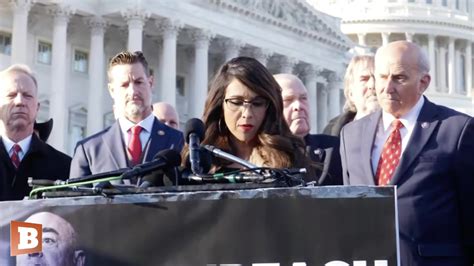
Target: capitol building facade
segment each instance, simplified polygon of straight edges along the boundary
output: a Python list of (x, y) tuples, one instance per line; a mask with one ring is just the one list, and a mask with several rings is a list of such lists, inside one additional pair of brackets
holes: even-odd
[(193, 117), (202, 117), (209, 80), (222, 63), (239, 55), (255, 57), (273, 73), (294, 73), (302, 79), (309, 90), (312, 132), (320, 132), (329, 119), (340, 113), (344, 102), (342, 78), (349, 59), (347, 54), (354, 44), (341, 30), (340, 20), (319, 11), (303, 0), (69, 0), (0, 0), (0, 70), (13, 63), (28, 64), (36, 74), (39, 85), (40, 110), (38, 121), (54, 118), (54, 128), (49, 141), (56, 148), (71, 155), (77, 141), (101, 130), (113, 123), (112, 101), (108, 93), (106, 71), (108, 60), (122, 50), (142, 50), (150, 64), (150, 71), (155, 77), (153, 101), (164, 101), (176, 106), (182, 123)]
[(435, 102), (468, 114), (474, 115), (473, 69), (474, 19), (474, 1), (470, 0), (308, 0), (312, 5), (334, 16), (341, 18), (341, 30), (356, 44), (356, 48), (374, 51), (383, 44), (398, 40), (408, 40), (416, 43), (425, 49), (430, 61), (431, 84), (426, 94), (428, 98)]

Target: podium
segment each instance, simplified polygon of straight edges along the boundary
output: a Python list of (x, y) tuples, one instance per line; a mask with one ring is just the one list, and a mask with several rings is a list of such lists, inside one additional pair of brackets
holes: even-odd
[(76, 230), (78, 246), (84, 251), (87, 265), (219, 265), (223, 264), (244, 265), (364, 265), (371, 266), (398, 265), (396, 199), (395, 187), (376, 187), (352, 186), (273, 188), (255, 188), (247, 189), (242, 185), (231, 189), (198, 190), (177, 190), (167, 191), (161, 187), (160, 192), (130, 195), (115, 195), (111, 197), (95, 196), (0, 202), (0, 265), (15, 265), (15, 257), (10, 257), (10, 224), (12, 220), (23, 221), (32, 214), (45, 211), (59, 215), (69, 222)]

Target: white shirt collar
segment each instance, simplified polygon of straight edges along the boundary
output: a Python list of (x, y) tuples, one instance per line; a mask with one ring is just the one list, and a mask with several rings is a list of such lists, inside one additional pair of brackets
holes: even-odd
[(153, 130), (152, 129), (154, 121), (154, 116), (155, 115), (151, 114), (150, 115), (141, 121), (139, 123), (135, 124), (124, 117), (120, 117), (119, 120), (118, 118), (120, 126), (123, 133), (126, 134), (128, 133), (129, 129), (137, 125), (141, 126), (143, 129), (149, 133)]
[[(425, 101), (423, 96), (421, 96), (417, 103), (413, 106), (411, 110), (404, 115), (399, 118), (399, 119), (402, 123), (404, 127), (411, 131), (414, 127), (422, 107), (423, 107), (424, 101)], [(391, 125), (392, 122), (397, 119), (392, 115), (384, 111), (382, 113), (383, 125), (384, 131), (387, 131)]]
[[(21, 152), (24, 154), (29, 150), (32, 138), (32, 135), (29, 135), (29, 136), (22, 140), (17, 143), (21, 148)], [(15, 143), (6, 136), (2, 136), (2, 140), (7, 152), (10, 154), (10, 151)]]

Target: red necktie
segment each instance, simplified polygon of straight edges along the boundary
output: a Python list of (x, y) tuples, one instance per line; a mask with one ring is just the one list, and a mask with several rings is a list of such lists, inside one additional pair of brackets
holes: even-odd
[(12, 148), (12, 152), (11, 159), (12, 162), (16, 169), (17, 168), (18, 168), (20, 164), (20, 160), (18, 152), (19, 153), (21, 151), (21, 147), (18, 144), (14, 144)]
[(384, 145), (382, 151), (378, 164), (376, 175), (377, 184), (380, 186), (386, 186), (390, 181), (400, 160), (401, 154), (401, 138), (400, 129), (404, 125), (398, 120), (394, 120), (392, 123), (392, 131)]
[(129, 152), (131, 156), (131, 160), (133, 165), (140, 163), (140, 160), (142, 152), (142, 148), (140, 140), (140, 133), (142, 129), (143, 128), (139, 126), (135, 126), (131, 128), (131, 136), (128, 148)]

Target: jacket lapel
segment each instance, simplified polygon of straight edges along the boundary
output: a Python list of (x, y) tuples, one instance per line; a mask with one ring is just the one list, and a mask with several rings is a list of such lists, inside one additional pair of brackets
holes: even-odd
[(111, 158), (111, 162), (116, 169), (124, 168), (128, 167), (127, 159), (126, 150), (122, 136), (119, 124), (117, 120), (110, 128), (106, 133), (102, 135), (102, 139), (109, 153), (109, 158)]
[(150, 143), (148, 149), (146, 150), (145, 159), (146, 162), (152, 161), (155, 155), (160, 151), (166, 149), (173, 148), (165, 146), (170, 144), (168, 143), (171, 143), (169, 131), (166, 129), (165, 125), (161, 123), (155, 118), (153, 124), (152, 130), (150, 136)]
[(425, 102), (422, 108), (418, 117), (410, 139), (406, 148), (402, 155), (400, 162), (395, 172), (390, 184), (400, 184), (404, 173), (419, 155), (423, 148), (427, 143), (438, 124), (439, 124), (439, 120), (435, 119), (438, 114), (438, 110), (435, 104), (432, 103), (425, 98)]
[(361, 142), (361, 163), (363, 164), (364, 174), (364, 178), (366, 178), (366, 184), (375, 185), (375, 181), (374, 174), (372, 167), (372, 162), (371, 158), (372, 148), (378, 127), (378, 125), (382, 112), (378, 111), (368, 117), (369, 120), (366, 126), (362, 129)]

